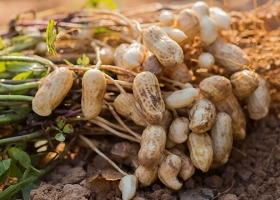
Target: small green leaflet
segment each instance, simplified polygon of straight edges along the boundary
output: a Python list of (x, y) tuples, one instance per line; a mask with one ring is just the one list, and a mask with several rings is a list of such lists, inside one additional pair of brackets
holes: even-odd
[(90, 63), (90, 59), (84, 54), (83, 53), (82, 57), (77, 59), (77, 64), (80, 65), (86, 66), (87, 65)]
[(4, 48), (3, 41), (2, 37), (0, 35), (0, 49), (3, 49)]
[(86, 7), (90, 8), (105, 9), (109, 9), (113, 10), (117, 9), (117, 5), (115, 4), (114, 0), (87, 0)]
[(56, 140), (61, 142), (65, 141), (65, 135), (64, 137), (63, 133), (57, 133), (55, 136), (55, 138)]
[(47, 27), (46, 34), (46, 41), (48, 49), (48, 52), (52, 54), (57, 54), (56, 52), (54, 43), (56, 39), (57, 33), (56, 28), (55, 30), (54, 20), (50, 20)]
[(23, 72), (18, 74), (11, 79), (13, 80), (24, 80), (33, 78), (33, 72), (31, 71), (27, 72)]

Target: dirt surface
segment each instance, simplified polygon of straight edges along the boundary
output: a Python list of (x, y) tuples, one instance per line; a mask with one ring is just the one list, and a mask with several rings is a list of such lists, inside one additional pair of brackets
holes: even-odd
[[(279, 119), (275, 110), (271, 110), (270, 115), (259, 121), (249, 121), (247, 128), (247, 136), (244, 141), (234, 142), (234, 146), (228, 163), (216, 169), (206, 173), (196, 170), (195, 175), (184, 183), (184, 187), (178, 192), (171, 191), (158, 181), (150, 186), (146, 187), (140, 186), (133, 200), (154, 199), (161, 199), (165, 200), (172, 199), (195, 200), (212, 199), (235, 200), (237, 199), (242, 200), (256, 199), (265, 200), (274, 200), (280, 197), (280, 134)], [(30, 198), (34, 200), (53, 199), (67, 199), (69, 196), (72, 199), (95, 199), (99, 200), (108, 199), (121, 199), (121, 193), (118, 187), (118, 181), (108, 181), (102, 177), (100, 170), (105, 169), (109, 165), (89, 150), (83, 150), (76, 156), (74, 160), (69, 160), (58, 167), (49, 175), (44, 180), (40, 188), (31, 192)], [(88, 157), (86, 161), (84, 157)]]

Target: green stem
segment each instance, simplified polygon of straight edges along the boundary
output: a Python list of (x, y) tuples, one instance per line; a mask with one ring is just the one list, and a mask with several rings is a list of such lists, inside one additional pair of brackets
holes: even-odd
[(17, 121), (24, 119), (26, 115), (13, 113), (10, 113), (6, 114), (0, 115), (0, 125), (3, 124), (11, 124)]
[(43, 135), (43, 131), (36, 131), (36, 132), (25, 135), (13, 137), (2, 139), (0, 139), (0, 145), (4, 145), (16, 143), (21, 142), (26, 142), (41, 136)]
[(54, 69), (55, 69), (58, 67), (50, 61), (41, 57), (37, 56), (30, 57), (24, 56), (0, 56), (0, 61), (11, 61), (26, 62), (37, 63), (42, 65), (46, 67), (50, 67), (49, 66), (53, 68)]
[(15, 85), (6, 84), (0, 83), (0, 93), (9, 92), (21, 90), (34, 88), (38, 88), (38, 87), (40, 83), (38, 82), (29, 82), (31, 83), (26, 83)]
[(0, 95), (0, 101), (32, 101), (34, 97), (30, 96), (20, 95)]

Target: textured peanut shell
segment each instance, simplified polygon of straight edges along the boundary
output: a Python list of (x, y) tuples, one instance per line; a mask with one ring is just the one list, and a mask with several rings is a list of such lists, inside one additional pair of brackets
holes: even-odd
[(160, 163), (158, 171), (158, 176), (161, 181), (169, 188), (173, 189), (174, 190), (179, 190), (182, 186), (182, 185), (177, 178), (177, 176), (181, 168), (181, 161), (180, 157), (174, 154), (172, 154), (167, 156), (166, 156), (162, 162)]
[(137, 169), (135, 171), (135, 175), (139, 181), (140, 182), (145, 186), (149, 186), (150, 185), (155, 181), (157, 180), (158, 176), (158, 166), (156, 166), (152, 168), (148, 168), (141, 165), (139, 165)]
[(245, 100), (247, 107), (249, 116), (251, 119), (258, 120), (268, 115), (271, 99), (268, 86), (266, 80), (262, 78), (260, 78), (260, 80), (258, 88), (247, 98)]
[(216, 121), (210, 132), (211, 134), (213, 149), (214, 154), (213, 158), (213, 162), (218, 163), (221, 165), (226, 163), (228, 161), (232, 148), (233, 140), (232, 125), (232, 121), (231, 117), (227, 114), (223, 112), (218, 112), (216, 117)]
[(190, 152), (190, 154), (191, 160), (195, 167), (203, 171), (203, 172), (207, 172), (209, 169), (212, 163), (213, 159), (213, 151), (211, 137), (206, 133), (196, 133), (192, 132), (191, 134), (190, 132), (189, 138), (187, 142), (188, 148)]
[(203, 95), (203, 96), (212, 101), (220, 101), (226, 99), (232, 91), (232, 87), (230, 81), (230, 80), (223, 76), (218, 75), (214, 75), (214, 76), (209, 77), (202, 80), (199, 85), (200, 90)]
[(191, 81), (193, 76), (193, 72), (189, 70), (186, 64), (183, 64), (183, 65), (173, 70), (166, 70), (164, 74), (171, 79), (185, 84), (186, 83), (190, 82)]
[[(243, 65), (248, 66), (250, 63), (249, 57), (247, 55), (241, 48), (234, 44), (228, 43), (224, 41), (220, 38), (218, 37), (213, 43), (206, 47), (207, 51), (213, 55), (215, 59), (215, 61), (228, 71), (233, 72), (239, 71), (243, 70)], [(231, 62), (230, 60), (234, 61), (235, 62)], [(238, 64), (235, 63), (240, 63)]]
[(82, 81), (82, 96), (81, 103), (82, 111), (86, 119), (90, 120), (98, 116), (102, 110), (102, 106), (104, 97), (106, 90), (106, 80), (104, 74), (100, 71), (96, 69), (89, 69), (84, 75)]
[(161, 122), (165, 108), (165, 104), (162, 97), (157, 77), (152, 73), (147, 71), (148, 72), (142, 72), (138, 74), (137, 75), (134, 80), (133, 85), (133, 93), (136, 100), (139, 104), (146, 119), (152, 124), (158, 124)]
[(159, 126), (148, 126), (143, 132), (140, 143), (141, 147), (138, 153), (138, 159), (140, 164), (148, 168), (152, 168), (158, 165), (165, 147), (166, 139), (166, 134), (163, 128)]
[(139, 116), (137, 112), (133, 109), (128, 109), (128, 106), (130, 102), (134, 103), (135, 105), (136, 101), (133, 94), (129, 93), (126, 93), (126, 96), (120, 93), (114, 101), (114, 107), (119, 114), (128, 119), (129, 119), (133, 120), (136, 124), (141, 126), (145, 126), (147, 125), (142, 116)]
[(231, 75), (230, 79), (232, 86), (232, 91), (235, 96), (240, 99), (243, 99), (251, 95), (257, 88), (259, 84), (259, 78), (258, 74), (253, 71), (249, 70), (241, 70), (243, 71), (235, 72), (235, 73)]
[(209, 100), (205, 98), (204, 98), (195, 102), (190, 111), (189, 117), (190, 121), (189, 127), (193, 132), (200, 133), (204, 133), (211, 129), (215, 122), (216, 118), (216, 109), (214, 104)]
[(173, 120), (169, 128), (168, 134), (168, 138), (174, 142), (177, 143), (182, 143), (186, 141), (188, 137), (189, 131), (189, 120), (185, 117), (178, 117)]
[(42, 80), (39, 86), (39, 88), (33, 100), (32, 101), (32, 107), (33, 111), (39, 115), (43, 116), (47, 116), (51, 114), (52, 110), (54, 110), (62, 101), (71, 88), (73, 83), (73, 81), (72, 72), (68, 69), (64, 67), (61, 67), (56, 69), (47, 76)]
[(158, 59), (160, 63), (164, 66), (168, 68), (172, 68), (173, 69), (182, 65), (184, 58), (184, 56), (182, 48), (173, 40), (169, 37), (167, 35), (160, 27), (156, 26), (150, 26), (150, 27), (144, 30), (143, 33), (143, 43), (149, 51), (151, 51)]

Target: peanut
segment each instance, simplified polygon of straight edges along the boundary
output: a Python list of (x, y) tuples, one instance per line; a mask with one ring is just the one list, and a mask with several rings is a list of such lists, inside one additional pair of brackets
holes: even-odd
[(216, 118), (216, 109), (213, 103), (209, 100), (205, 98), (197, 101), (196, 102), (191, 108), (189, 117), (190, 121), (189, 127), (193, 132), (200, 133), (204, 133), (209, 130), (211, 129), (215, 122)]
[(193, 76), (193, 72), (189, 70), (186, 64), (183, 64), (183, 65), (173, 70), (165, 70), (167, 71), (163, 74), (173, 80), (186, 84), (184, 83), (187, 83), (191, 81)]
[(125, 200), (131, 200), (135, 195), (138, 184), (138, 180), (137, 180), (136, 176), (132, 175), (125, 175), (121, 180), (119, 184), (119, 188), (122, 192), (122, 199)]
[(142, 72), (138, 74), (137, 75), (134, 80), (133, 85), (133, 93), (136, 100), (139, 104), (141, 108), (144, 115), (149, 122), (153, 124), (159, 124), (161, 121), (165, 110), (165, 106), (161, 93), (158, 80), (156, 76), (152, 73), (147, 71), (148, 72)]
[(222, 10), (221, 8), (217, 7), (210, 7), (209, 9), (210, 13), (210, 17), (214, 20), (219, 30), (226, 30), (230, 29), (230, 23), (231, 25), (230, 18), (229, 14)]
[(147, 57), (146, 58), (142, 65), (142, 70), (140, 71), (148, 71), (153, 73), (158, 77), (163, 73), (164, 69), (163, 65), (161, 65), (161, 64), (158, 60), (155, 55), (152, 54)]
[(39, 115), (43, 116), (47, 116), (51, 114), (52, 110), (54, 110), (62, 101), (71, 88), (73, 83), (73, 80), (72, 73), (69, 69), (64, 67), (61, 67), (56, 69), (44, 78), (42, 80), (39, 86), (39, 88), (33, 100), (32, 101), (32, 107), (33, 111)]
[(241, 70), (243, 71), (235, 72), (235, 73), (231, 75), (230, 80), (232, 85), (232, 89), (233, 93), (237, 98), (242, 99), (243, 99), (251, 95), (257, 88), (259, 84), (259, 79), (258, 74), (252, 71), (248, 70)]
[(164, 26), (162, 27), (161, 27), (170, 38), (176, 42), (181, 46), (182, 46), (186, 43), (187, 39), (187, 37), (184, 32), (179, 29), (173, 28), (168, 26)]
[(147, 51), (144, 45), (143, 45), (139, 43), (136, 43), (129, 45), (126, 49), (125, 53), (123, 55), (123, 62), (122, 60), (123, 66), (126, 70), (127, 69), (133, 70), (138, 67), (141, 66), (144, 61), (145, 57), (146, 57)]
[(171, 140), (175, 143), (182, 143), (186, 141), (188, 137), (189, 131), (189, 120), (185, 117), (179, 117), (174, 119), (169, 128), (168, 137)]
[(84, 75), (82, 81), (82, 94), (81, 105), (83, 113), (86, 119), (90, 120), (98, 116), (102, 110), (102, 106), (104, 97), (106, 90), (106, 80), (104, 74), (100, 71), (96, 69), (89, 69)]
[(247, 98), (245, 100), (246, 103), (249, 116), (251, 119), (258, 120), (268, 115), (271, 99), (268, 86), (266, 80), (262, 78), (260, 78), (259, 85), (257, 89)]
[(145, 126), (147, 125), (142, 116), (138, 116), (140, 115), (133, 109), (128, 109), (127, 107), (131, 101), (132, 102), (135, 104), (137, 103), (135, 99), (133, 94), (129, 93), (126, 93), (126, 95), (120, 93), (114, 101), (114, 107), (119, 114), (128, 119), (130, 119), (136, 123), (136, 124), (141, 126)]
[(164, 26), (171, 26), (173, 25), (175, 20), (175, 16), (170, 11), (164, 10), (166, 11), (162, 11), (160, 14), (159, 19), (159, 25)]
[(148, 168), (141, 165), (139, 165), (137, 169), (135, 171), (135, 175), (139, 181), (140, 182), (145, 186), (149, 186), (150, 185), (155, 181), (157, 180), (158, 176), (158, 166), (156, 166), (152, 168)]
[(195, 167), (203, 171), (203, 172), (207, 172), (209, 169), (212, 163), (213, 159), (213, 150), (211, 138), (207, 133), (198, 133), (192, 132), (189, 134), (189, 138), (187, 141), (188, 148), (190, 152), (190, 154), (191, 160)]
[(178, 67), (182, 65), (184, 59), (184, 55), (182, 49), (174, 40), (170, 39), (167, 35), (160, 27), (156, 26), (150, 26), (150, 27), (144, 30), (143, 33), (143, 43), (147, 48), (150, 51), (156, 56), (161, 64), (166, 67), (169, 68), (173, 69)]
[(141, 144), (140, 142), (141, 147), (138, 154), (139, 163), (145, 167), (148, 168), (152, 168), (158, 165), (165, 147), (166, 139), (166, 134), (163, 128), (159, 126), (148, 126), (143, 132), (141, 139)]

